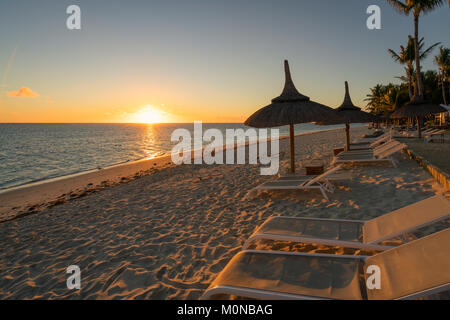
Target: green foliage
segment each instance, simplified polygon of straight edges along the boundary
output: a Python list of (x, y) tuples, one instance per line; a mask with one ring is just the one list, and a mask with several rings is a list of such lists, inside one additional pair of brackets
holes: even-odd
[(371, 113), (385, 115), (391, 112), (396, 108), (403, 106), (409, 99), (408, 87), (404, 84), (399, 85), (390, 83), (388, 85), (378, 84), (374, 87), (369, 90), (372, 91), (368, 94), (364, 100), (368, 102), (367, 107)]
[[(424, 89), (422, 80), (421, 76), (421, 65), (420, 61), (422, 57), (420, 51), (419, 24), (419, 20), (420, 16), (428, 13), (444, 5), (446, 1), (442, 0), (406, 0), (402, 1), (398, 0), (386, 0), (392, 7), (400, 13), (409, 16), (411, 13), (414, 18), (414, 43), (416, 75), (416, 79), (417, 79), (415, 87), (416, 89), (415, 96), (420, 100), (424, 98)], [(447, 1), (450, 7), (450, 0)], [(425, 58), (429, 52), (425, 54)]]
[[(439, 67), (438, 72), (431, 70), (423, 72), (420, 66), (420, 62), (428, 57), (434, 48), (441, 43), (436, 43), (424, 50), (424, 38), (419, 38), (418, 33), (418, 22), (421, 15), (428, 13), (445, 4), (445, 0), (386, 0), (392, 7), (400, 13), (409, 16), (411, 13), (414, 18), (414, 25), (415, 37), (409, 35), (406, 46), (401, 45), (398, 52), (388, 48), (389, 53), (394, 60), (404, 66), (405, 76), (395, 77), (402, 81), (400, 85), (389, 83), (388, 85), (378, 84), (374, 87), (370, 89), (370, 93), (366, 96), (367, 106), (371, 113), (386, 115), (395, 109), (416, 98), (428, 100), (436, 104), (440, 104), (445, 102), (445, 83), (450, 81), (450, 50), (442, 47), (441, 46), (439, 55), (434, 58), (435, 62)], [(450, 0), (447, 1), (450, 7)]]

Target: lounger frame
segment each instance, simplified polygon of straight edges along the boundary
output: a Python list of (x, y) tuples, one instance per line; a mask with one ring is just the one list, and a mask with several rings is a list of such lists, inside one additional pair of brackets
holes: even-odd
[(405, 237), (412, 232), (421, 228), (450, 218), (450, 212), (447, 215), (434, 219), (428, 221), (410, 228), (379, 238), (374, 241), (367, 243), (362, 242), (324, 239), (320, 239), (311, 237), (293, 236), (277, 234), (263, 233), (258, 234), (258, 231), (263, 228), (264, 225), (270, 221), (276, 219), (286, 219), (307, 220), (320, 221), (343, 222), (358, 223), (362, 225), (368, 221), (364, 220), (332, 219), (305, 217), (291, 217), (281, 216), (271, 217), (256, 230), (246, 241), (243, 246), (243, 250), (247, 249), (253, 241), (260, 240), (288, 241), (295, 242), (333, 246), (380, 251), (384, 251), (392, 248), (396, 246), (382, 245), (378, 243), (398, 237), (406, 239)]
[(336, 246), (348, 248), (366, 249), (367, 250), (384, 251), (393, 247), (392, 246), (380, 245), (376, 243), (367, 243), (352, 241), (335, 240), (327, 239), (320, 239), (309, 237), (284, 235), (267, 233), (258, 233), (263, 226), (270, 221), (276, 219), (288, 219), (307, 220), (320, 221), (343, 222), (357, 223), (362, 225), (367, 221), (359, 220), (337, 219), (314, 218), (306, 217), (291, 217), (279, 216), (277, 217), (271, 217), (254, 232), (253, 235), (248, 238), (244, 244), (242, 250), (246, 250), (249, 247), (251, 243), (257, 240), (263, 240), (286, 241), (331, 246)]
[[(367, 144), (371, 147), (374, 147), (392, 138), (392, 136), (390, 132), (387, 132), (382, 135), (376, 138), (361, 138), (355, 141), (355, 143), (356, 145), (361, 144)], [(350, 147), (352, 144), (351, 142)]]
[[(272, 191), (289, 190), (293, 191), (298, 190), (320, 190), (324, 198), (329, 201), (328, 197), (327, 192), (334, 193), (335, 187), (327, 178), (327, 176), (332, 174), (341, 169), (342, 165), (339, 165), (335, 167), (330, 169), (322, 174), (323, 175), (316, 176), (308, 180), (300, 180), (298, 181), (294, 180), (288, 181), (294, 183), (298, 182), (299, 183), (288, 186), (274, 186), (264, 185), (267, 183), (264, 183), (250, 190), (245, 198), (253, 198), (255, 193), (258, 193), (264, 191)], [(268, 182), (278, 182), (276, 180)]]
[[(217, 295), (236, 295), (255, 299), (285, 300), (331, 300), (333, 299), (304, 295), (299, 295), (279, 292), (267, 290), (255, 289), (234, 286), (222, 285), (206, 290), (204, 294), (200, 298), (200, 300), (207, 300)], [(305, 256), (322, 257), (343, 258), (347, 258), (363, 260), (366, 256), (337, 255), (331, 254), (317, 254), (293, 252), (272, 251), (256, 250), (245, 250), (244, 253), (261, 253), (275, 255), (288, 255)]]
[[(207, 300), (218, 295), (234, 295), (256, 299), (285, 300), (334, 300), (332, 299), (313, 296), (291, 294), (267, 290), (247, 288), (235, 286), (220, 285), (215, 287), (207, 289), (204, 294), (200, 298), (200, 300)], [(356, 259), (364, 261), (368, 256), (359, 256), (341, 255), (327, 254), (305, 253), (292, 252), (270, 251), (246, 250), (243, 252), (254, 253), (260, 253), (276, 255), (292, 255), (316, 257), (330, 257), (338, 259), (341, 258)], [(394, 300), (409, 300), (421, 298), (434, 294), (450, 290), (450, 283), (420, 291), (413, 294), (397, 298)]]
[(395, 140), (391, 140), (391, 141), (379, 146), (374, 148), (364, 149), (354, 149), (347, 151), (345, 151), (336, 156), (338, 158), (346, 157), (350, 157), (360, 155), (373, 155), (375, 158), (384, 152), (401, 144), (401, 143)]
[(358, 154), (352, 155), (345, 159), (340, 159), (339, 156), (333, 158), (332, 165), (349, 163), (352, 164), (359, 164), (380, 163), (387, 162), (391, 163), (393, 167), (397, 167), (398, 163), (392, 156), (393, 154), (402, 150), (407, 146), (403, 144), (398, 144), (386, 150), (383, 150), (377, 157), (369, 158), (370, 157), (364, 158), (365, 154)]

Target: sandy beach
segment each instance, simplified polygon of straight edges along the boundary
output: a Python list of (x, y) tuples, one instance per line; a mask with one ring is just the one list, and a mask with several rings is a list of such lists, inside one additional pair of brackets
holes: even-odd
[(139, 177), (157, 172), (162, 169), (174, 166), (169, 156), (163, 156), (158, 158), (142, 160), (130, 163), (126, 163), (97, 170), (93, 170), (74, 175), (54, 179), (28, 185), (23, 187), (7, 189), (0, 193), (0, 222), (8, 221), (39, 212), (47, 208), (64, 203), (70, 200), (76, 199), (118, 184), (130, 181)]
[[(169, 165), (166, 158), (156, 165), (151, 162), (142, 163), (133, 168), (111, 168), (108, 174), (75, 177), (46, 187), (44, 194), (42, 187), (20, 192), (9, 198), (2, 194), (0, 199), (10, 199), (8, 204), (2, 200), (0, 231), (2, 246), (0, 253), (0, 299), (197, 299), (257, 227), (272, 215), (301, 216), (325, 218), (370, 219), (434, 195), (447, 193), (432, 177), (405, 154), (399, 153), (395, 156), (400, 162), (398, 168), (383, 166), (349, 167), (353, 179), (339, 184), (327, 203), (319, 192), (281, 192), (262, 195), (252, 200), (243, 200), (248, 190), (274, 177), (260, 177), (258, 165)], [(295, 137), (298, 168), (311, 159), (322, 159), (326, 164), (331, 161), (332, 149), (344, 145), (345, 135), (343, 129)], [(67, 290), (66, 285), (66, 267), (77, 264), (81, 269), (81, 290)], [(286, 172), (289, 163), (288, 152), (282, 152), (281, 171)], [(350, 130), (354, 139), (367, 132), (366, 126)], [(420, 231), (425, 234), (448, 225), (447, 221)], [(281, 151), (288, 151), (288, 139), (280, 140)], [(25, 204), (33, 205), (39, 198), (41, 206), (30, 210)], [(280, 251), (290, 244), (275, 244)], [(309, 252), (322, 252), (320, 248), (309, 248)]]

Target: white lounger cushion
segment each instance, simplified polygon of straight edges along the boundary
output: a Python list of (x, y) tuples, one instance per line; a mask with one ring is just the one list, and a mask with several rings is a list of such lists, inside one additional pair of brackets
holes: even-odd
[(266, 221), (255, 233), (259, 235), (285, 235), (295, 237), (317, 238), (322, 239), (346, 241), (362, 241), (362, 223), (357, 221), (353, 222), (344, 220), (330, 220), (310, 218), (273, 217)]
[[(217, 286), (226, 287), (238, 287), (245, 290), (246, 288), (272, 292), (313, 297), (340, 299), (361, 299), (361, 291), (359, 283), (359, 270), (360, 260), (347, 258), (320, 257), (304, 255), (279, 254), (261, 251), (243, 251), (234, 256), (225, 268), (209, 287), (213, 288)], [(248, 292), (245, 296), (255, 298), (259, 297)]]
[(395, 234), (408, 232), (412, 229), (416, 229), (425, 224), (429, 224), (435, 220), (440, 220), (444, 217), (450, 216), (450, 201), (441, 196), (437, 195), (391, 212), (366, 222), (363, 227), (363, 243), (370, 243), (379, 242), (386, 239), (392, 238)]
[(362, 248), (383, 251), (391, 247), (378, 243), (403, 235), (427, 225), (450, 218), (450, 201), (441, 196), (437, 195), (367, 221), (359, 221), (335, 219), (323, 219), (308, 217), (286, 217), (278, 216), (269, 218), (254, 232), (244, 244), (243, 249), (247, 248), (253, 241), (261, 239), (310, 243), (356, 248)]
[[(218, 295), (228, 294), (258, 299), (350, 299), (354, 300), (367, 299), (373, 300), (418, 298), (450, 289), (450, 256), (445, 244), (450, 243), (450, 228), (442, 231), (369, 257), (361, 257), (336, 255), (262, 251), (243, 251), (234, 256), (224, 269), (211, 284), (202, 298), (211, 298)], [(376, 266), (380, 268), (380, 277), (381, 285), (379, 289), (369, 289), (364, 285), (373, 272), (368, 272), (368, 266)]]
[[(450, 229), (445, 230), (381, 253), (366, 259), (365, 268), (370, 265), (376, 265), (380, 267), (381, 271), (381, 290), (367, 290), (368, 299), (396, 299), (415, 294), (419, 292), (450, 284), (450, 255), (448, 249), (450, 242)], [(368, 274), (364, 273), (367, 279)]]
[(270, 181), (264, 183), (250, 190), (247, 194), (244, 199), (252, 198), (254, 194), (260, 191), (294, 190), (319, 189), (324, 197), (327, 201), (329, 200), (326, 194), (326, 191), (333, 192), (335, 187), (328, 181), (327, 177), (335, 173), (342, 168), (343, 165), (338, 165), (328, 170), (322, 174), (317, 176), (314, 176), (308, 179), (302, 180), (291, 180), (283, 178)]

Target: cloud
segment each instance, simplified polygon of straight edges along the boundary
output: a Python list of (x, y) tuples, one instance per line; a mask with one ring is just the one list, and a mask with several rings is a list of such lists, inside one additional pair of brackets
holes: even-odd
[(23, 87), (16, 91), (13, 91), (7, 92), (7, 96), (10, 97), (30, 98), (35, 98), (39, 97), (39, 94), (26, 87)]

